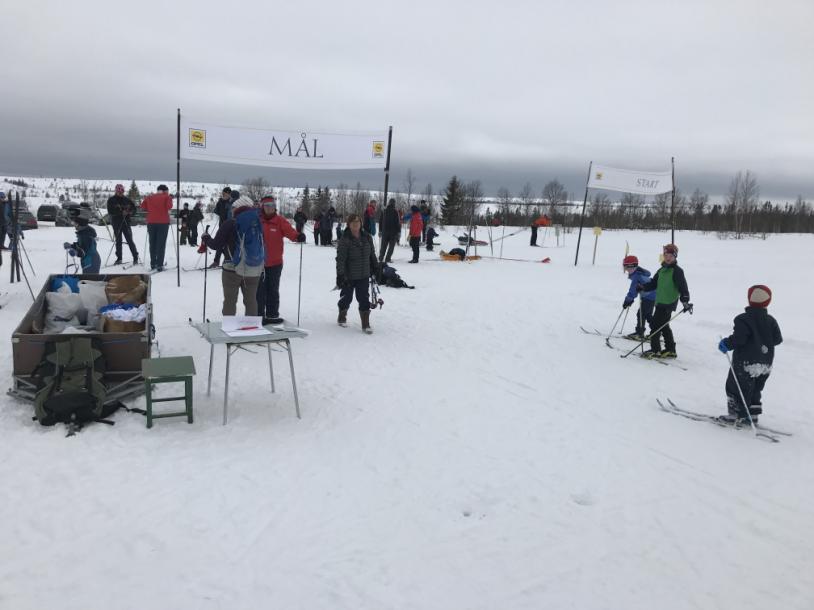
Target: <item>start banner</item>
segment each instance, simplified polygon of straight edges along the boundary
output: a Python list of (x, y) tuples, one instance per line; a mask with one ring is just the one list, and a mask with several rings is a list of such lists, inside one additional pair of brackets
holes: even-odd
[(387, 161), (388, 131), (360, 133), (323, 133), (307, 131), (281, 131), (240, 127), (230, 127), (192, 120), (181, 116), (181, 158), (239, 164), (308, 169), (384, 169)]
[(673, 188), (672, 171), (656, 172), (651, 172), (621, 169), (593, 164), (588, 184), (589, 188), (617, 191), (647, 195), (654, 195), (671, 192)]

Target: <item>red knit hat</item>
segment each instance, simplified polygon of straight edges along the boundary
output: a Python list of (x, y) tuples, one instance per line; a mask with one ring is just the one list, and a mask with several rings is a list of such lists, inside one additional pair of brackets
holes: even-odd
[(639, 262), (637, 257), (633, 255), (628, 255), (623, 258), (623, 267), (633, 267), (638, 266)]
[(748, 289), (748, 301), (750, 306), (767, 308), (771, 301), (772, 295), (771, 291), (766, 285), (754, 285)]

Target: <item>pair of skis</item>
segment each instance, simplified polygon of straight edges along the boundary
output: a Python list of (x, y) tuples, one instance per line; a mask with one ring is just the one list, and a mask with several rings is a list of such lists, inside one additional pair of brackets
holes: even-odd
[[(698, 412), (688, 410), (678, 407), (669, 397), (665, 402), (657, 398), (657, 403), (663, 411), (689, 419), (696, 421), (704, 421), (721, 427), (730, 428), (738, 430), (747, 430), (751, 429), (748, 420), (733, 420), (719, 416), (714, 416)], [(756, 437), (775, 443), (781, 442), (779, 437), (791, 437), (792, 433), (787, 432), (772, 428), (759, 424), (754, 424), (755, 427)]]
[[(601, 336), (605, 338), (605, 345), (610, 348), (618, 351), (627, 353), (629, 350), (615, 346), (610, 342), (610, 338), (607, 334), (602, 332), (597, 329), (590, 330), (580, 326), (580, 329), (583, 333), (591, 335)], [(644, 360), (657, 363), (666, 366), (671, 366), (684, 371), (689, 369), (674, 361), (670, 361), (656, 358), (641, 358)]]

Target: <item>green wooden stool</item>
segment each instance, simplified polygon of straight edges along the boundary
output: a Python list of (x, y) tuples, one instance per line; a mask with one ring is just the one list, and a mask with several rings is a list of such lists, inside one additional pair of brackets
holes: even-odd
[[(193, 423), (193, 406), (192, 377), (196, 374), (194, 362), (192, 356), (183, 356), (179, 357), (142, 359), (142, 374), (145, 380), (146, 398), (147, 404), (146, 408), (147, 428), (151, 428), (153, 423), (152, 419), (186, 416), (189, 424)], [(177, 383), (182, 381), (185, 385), (184, 397), (153, 398), (152, 393), (153, 386), (160, 383)], [(185, 401), (185, 411), (157, 414), (153, 415), (153, 402)]]

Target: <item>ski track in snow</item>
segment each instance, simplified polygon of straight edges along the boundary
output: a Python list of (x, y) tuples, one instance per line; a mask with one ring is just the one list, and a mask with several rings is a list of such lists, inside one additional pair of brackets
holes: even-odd
[[(682, 232), (676, 238), (697, 312), (674, 322), (680, 361), (689, 372), (620, 356), (578, 327), (609, 329), (628, 287), (620, 267), (625, 241), (653, 273), (667, 233), (606, 231), (600, 239), (596, 266), (590, 266), (590, 244), (583, 244), (581, 267), (573, 268), (576, 233), (568, 234), (566, 247), (528, 248), (528, 232), (505, 238), (505, 257), (553, 260), (549, 265), (490, 260), (468, 264), (439, 262), (422, 248), (420, 265), (407, 265), (408, 249), (396, 249), (394, 265), (414, 290), (382, 288), (385, 307), (372, 313), (373, 336), (363, 335), (354, 303), (346, 329), (335, 325), (334, 249), (303, 246), (302, 325), (312, 336), (292, 342), (303, 420), (296, 420), (286, 354), (274, 352), (276, 393), (271, 395), (264, 350), (234, 355), (228, 426), (221, 427), (225, 349), (216, 349), (212, 396), (206, 397), (208, 346), (186, 322), (200, 317), (203, 273), (185, 273), (179, 291), (174, 269), (152, 277), (155, 315), (162, 356), (191, 354), (196, 357), (195, 425), (180, 419), (159, 420), (149, 432), (138, 414), (115, 414), (116, 426), (92, 425), (68, 440), (61, 428), (44, 428), (31, 421), (31, 406), (1, 397), (0, 608), (177, 608), (660, 608), (811, 609), (814, 598), (814, 483), (808, 386), (814, 337), (806, 307), (813, 290), (800, 282), (813, 236), (781, 236), (738, 242)], [(701, 412), (723, 413), (726, 361), (716, 349), (719, 334), (728, 334), (751, 283), (767, 283), (775, 293), (771, 309), (789, 341), (777, 348), (775, 366), (764, 395), (765, 422), (796, 433), (777, 445), (755, 442), (750, 433), (706, 426), (662, 413), (653, 401), (659, 395)], [(25, 244), (39, 274), (31, 283), (37, 292), (47, 272), (62, 272), (61, 245), (73, 231), (45, 226), (26, 235)], [(287, 243), (281, 290), (283, 317), (295, 323), (299, 246)], [(31, 302), (23, 285), (13, 284), (0, 321), (8, 337)], [(208, 318), (220, 317), (220, 272), (209, 273)], [(11, 381), (11, 352), (0, 355), (1, 379)], [(192, 267), (199, 255), (191, 248), (182, 251), (183, 266)], [(451, 227), (440, 235), (443, 249), (455, 246)], [(144, 227), (135, 228), (136, 244), (144, 243)]]

